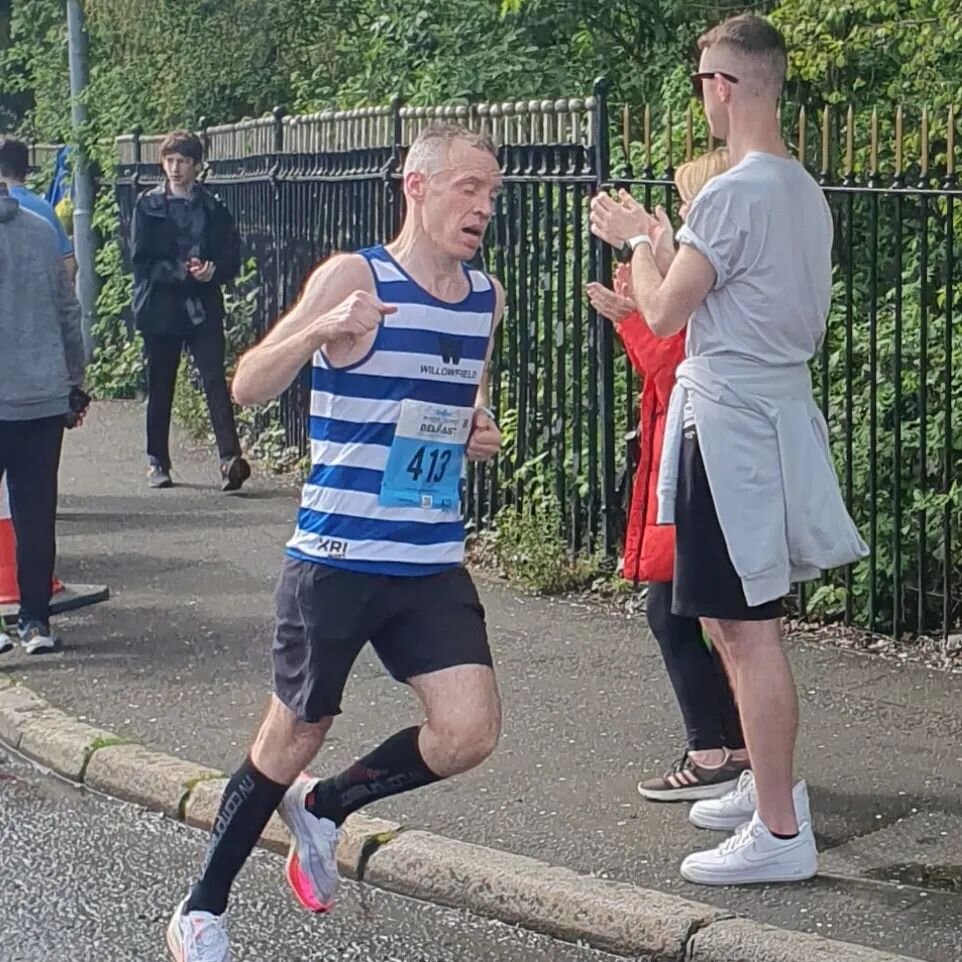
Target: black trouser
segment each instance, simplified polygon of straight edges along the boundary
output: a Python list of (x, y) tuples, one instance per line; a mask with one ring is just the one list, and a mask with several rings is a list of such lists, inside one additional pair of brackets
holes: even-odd
[(147, 429), (147, 454), (151, 461), (166, 469), (170, 469), (169, 437), (172, 405), (179, 363), (185, 344), (190, 351), (200, 375), (221, 461), (240, 456), (241, 452), (232, 406), (225, 378), (225, 336), (221, 322), (205, 321), (184, 337), (148, 333), (144, 335), (148, 384)]
[(6, 475), (12, 519), (17, 545), (16, 553), (20, 602), (20, 626), (35, 622), (48, 628), (56, 554), (56, 516), (58, 493), (58, 476), (65, 420), (62, 416), (22, 421), (0, 421), (0, 477)]
[(659, 645), (686, 726), (689, 751), (721, 748), (743, 749), (745, 745), (739, 715), (724, 667), (717, 653), (706, 645), (698, 619), (676, 615), (671, 612), (673, 588), (672, 582), (651, 582), (648, 587), (646, 606), (649, 626)]

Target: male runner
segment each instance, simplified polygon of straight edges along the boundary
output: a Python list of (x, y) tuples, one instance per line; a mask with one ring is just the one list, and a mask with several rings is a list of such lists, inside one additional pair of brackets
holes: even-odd
[(753, 769), (725, 799), (696, 803), (691, 819), (704, 827), (741, 828), (718, 848), (687, 857), (681, 869), (688, 881), (717, 885), (801, 880), (816, 874), (817, 856), (804, 781), (793, 787), (793, 757), (798, 721), (797, 691), (781, 643), (782, 600), (792, 582), (814, 579), (822, 570), (851, 563), (868, 552), (842, 502), (823, 418), (814, 400), (808, 364), (824, 338), (831, 293), (832, 217), (821, 190), (802, 165), (790, 157), (780, 133), (776, 110), (787, 70), (784, 39), (765, 19), (747, 14), (725, 22), (700, 39), (701, 63), (692, 78), (714, 136), (727, 142), (732, 168), (708, 184), (693, 202), (678, 238), (680, 247), (663, 278), (653, 251), (664, 246), (663, 216), (653, 217), (623, 193), (620, 202), (601, 194), (592, 203), (592, 230), (631, 260), (634, 300), (655, 334), (670, 336), (688, 324), (686, 359), (679, 367), (669, 413), (659, 490), (659, 522), (675, 521), (677, 537), (673, 613), (700, 617), (723, 658), (734, 686)]
[[(388, 245), (332, 258), (314, 270), (297, 305), (239, 363), (232, 390), (240, 404), (262, 403), (284, 391), (307, 361), (313, 359), (310, 426), (313, 463), (277, 587), (273, 701), (248, 757), (226, 787), (202, 877), (170, 921), (167, 941), (176, 962), (228, 962), (230, 955), (223, 917), (230, 888), (272, 814), (277, 809), (293, 835), (286, 874), (298, 902), (314, 913), (331, 909), (337, 885), (336, 850), (338, 828), (348, 815), (364, 805), (472, 769), (491, 754), (500, 734), (500, 705), (480, 600), (465, 567), (461, 483), (464, 458), (486, 461), (500, 450), (500, 433), (487, 404), (486, 367), (505, 298), (498, 281), (465, 265), (478, 253), (502, 180), (491, 140), (451, 124), (424, 130), (409, 150), (403, 173), (407, 211), (401, 234)], [(369, 640), (393, 677), (410, 685), (422, 701), (427, 721), (397, 733), (336, 777), (319, 780), (299, 776), (315, 757), (339, 709), (342, 691), (357, 654)]]

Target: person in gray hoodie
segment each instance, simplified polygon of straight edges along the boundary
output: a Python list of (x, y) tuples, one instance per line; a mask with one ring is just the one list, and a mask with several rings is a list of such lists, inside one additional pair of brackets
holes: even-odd
[[(20, 601), (18, 628), (22, 645), (29, 655), (54, 648), (50, 624), (50, 610), (56, 551), (55, 533), (59, 467), (64, 429), (80, 423), (90, 400), (81, 388), (85, 365), (80, 309), (66, 270), (55, 232), (42, 218), (22, 208), (4, 185), (0, 185), (0, 414), (0, 478), (6, 476), (17, 549), (17, 570)], [(0, 654), (13, 648), (13, 640), (0, 629)]]

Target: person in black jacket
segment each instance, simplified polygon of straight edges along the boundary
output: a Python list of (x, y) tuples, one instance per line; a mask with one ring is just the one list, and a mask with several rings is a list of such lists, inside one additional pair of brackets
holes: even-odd
[(169, 436), (172, 403), (180, 359), (185, 345), (189, 348), (201, 377), (220, 457), (220, 469), (224, 491), (237, 491), (250, 476), (250, 467), (242, 455), (225, 374), (224, 304), (220, 287), (234, 279), (240, 271), (240, 241), (230, 211), (197, 180), (204, 152), (199, 138), (182, 129), (169, 134), (160, 147), (166, 183), (142, 194), (135, 204), (131, 229), (131, 256), (134, 277), (133, 304), (134, 320), (144, 339), (148, 379), (147, 434), (148, 479), (152, 488), (172, 487)]

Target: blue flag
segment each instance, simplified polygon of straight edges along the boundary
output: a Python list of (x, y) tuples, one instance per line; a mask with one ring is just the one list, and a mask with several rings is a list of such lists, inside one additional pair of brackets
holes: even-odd
[(72, 188), (68, 163), (70, 147), (62, 146), (57, 153), (53, 178), (44, 198), (56, 209), (62, 200), (72, 193)]

